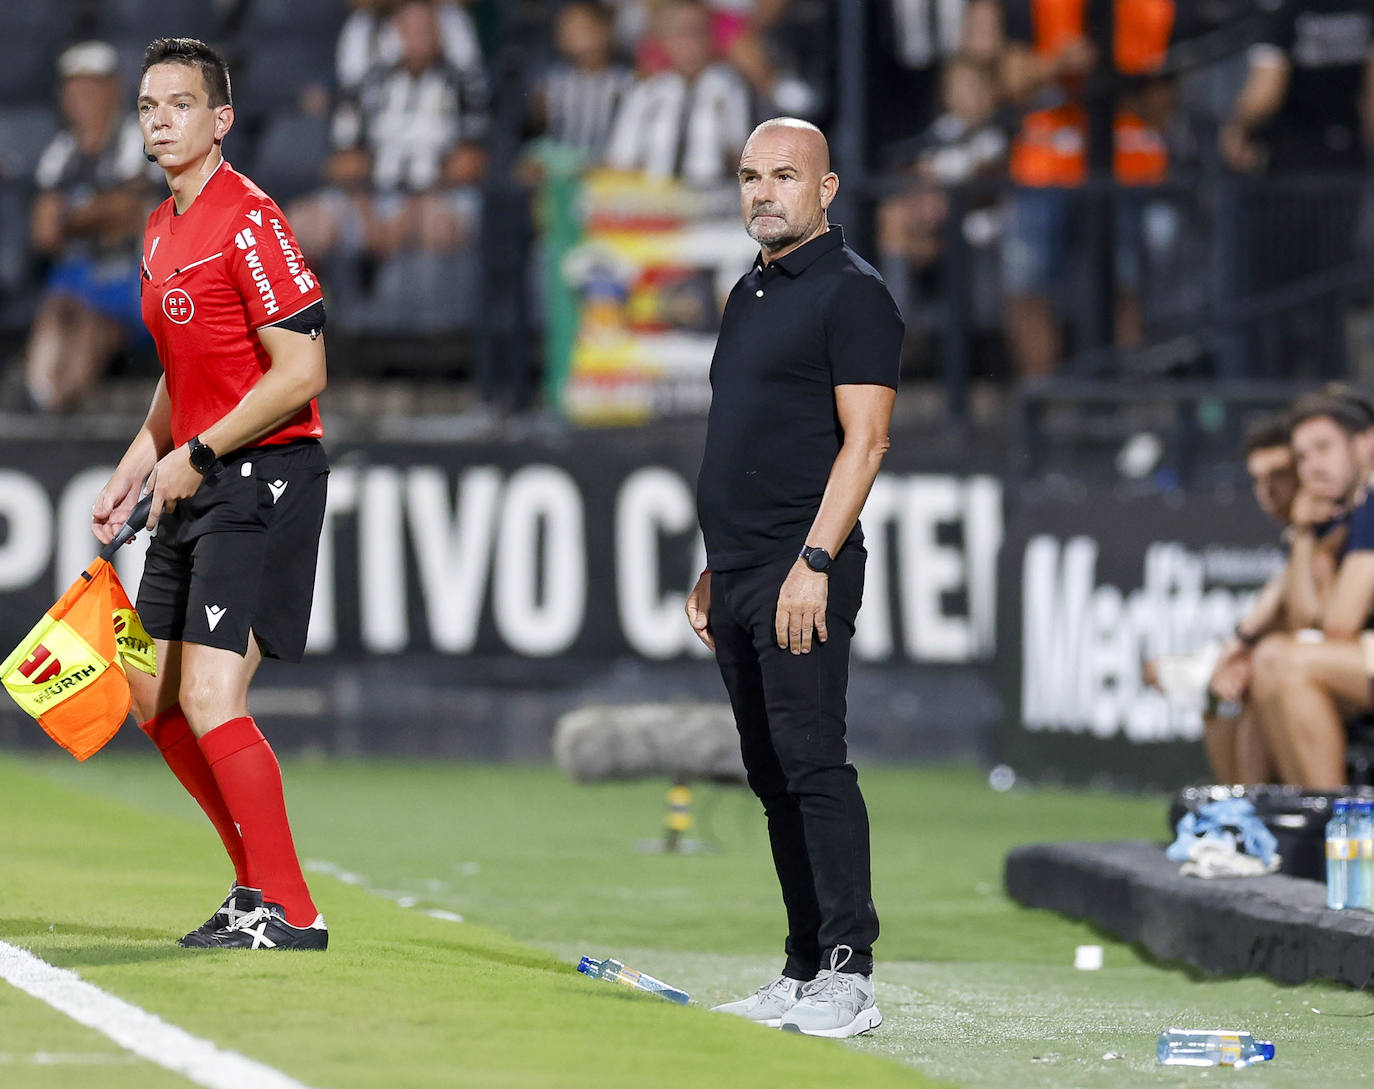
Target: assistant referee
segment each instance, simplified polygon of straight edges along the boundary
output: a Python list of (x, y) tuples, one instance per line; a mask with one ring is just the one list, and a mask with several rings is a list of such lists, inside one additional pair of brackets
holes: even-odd
[(299, 661), (305, 645), (328, 474), (316, 397), (326, 383), (322, 294), (278, 205), (224, 159), (221, 146), (235, 120), (225, 61), (195, 38), (159, 38), (145, 52), (136, 107), (148, 157), (162, 168), (172, 195), (149, 216), (141, 263), (141, 308), (164, 368), (145, 421), (92, 508), (93, 531), (104, 543), (110, 541), (145, 487), (154, 497), (148, 528), (157, 530), (147, 554), (136, 607), (157, 644), (158, 676), (128, 671), (136, 714), (171, 770), (212, 821), (235, 870), (229, 894), (206, 922), (181, 938), (181, 945), (200, 948), (325, 949), (329, 933), (303, 878), (287, 816), (278, 761), (247, 708), (248, 688), (264, 656)]
[(880, 1024), (872, 979), (872, 950), (879, 924), (871, 896), (868, 816), (844, 739), (849, 649), (862, 594), (866, 554), (858, 517), (889, 444), (889, 425), (898, 379), (903, 322), (879, 274), (851, 250), (826, 214), (839, 186), (822, 132), (807, 122), (779, 117), (755, 128), (742, 153), (738, 175), (744, 224), (760, 246), (759, 258), (728, 297), (711, 371), (712, 402), (696, 500), (709, 563), (686, 603), (687, 616), (702, 641), (714, 651), (734, 710), (748, 782), (763, 804), (787, 917), (786, 961), (780, 976), (749, 997), (716, 1009), (809, 1035), (847, 1037)]

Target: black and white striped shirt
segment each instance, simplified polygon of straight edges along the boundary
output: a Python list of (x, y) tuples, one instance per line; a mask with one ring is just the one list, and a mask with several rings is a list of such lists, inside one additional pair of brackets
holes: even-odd
[(709, 184), (732, 176), (737, 167), (737, 156), (752, 129), (752, 109), (749, 92), (741, 77), (732, 68), (720, 63), (708, 67), (690, 82), (676, 71), (666, 71), (637, 82), (630, 90), (616, 116), (606, 153), (606, 164), (619, 169), (644, 171), (652, 175), (677, 177), (696, 184)]
[(892, 0), (892, 14), (898, 58), (906, 68), (924, 69), (941, 60), (953, 56), (959, 49), (968, 0)]
[(425, 191), (439, 184), (444, 157), (459, 143), (484, 140), (488, 126), (487, 87), (481, 73), (471, 69), (461, 71), (441, 63), (414, 76), (401, 65), (372, 71), (355, 93), (338, 107), (334, 116), (332, 138), (336, 148), (364, 147), (373, 155), (372, 183), (375, 189), (384, 192), (398, 190)]
[(629, 69), (620, 65), (613, 65), (599, 71), (587, 71), (565, 63), (559, 63), (552, 67), (538, 83), (546, 118), (546, 135), (558, 143), (577, 148), (598, 159), (608, 139), (615, 113), (635, 80)]

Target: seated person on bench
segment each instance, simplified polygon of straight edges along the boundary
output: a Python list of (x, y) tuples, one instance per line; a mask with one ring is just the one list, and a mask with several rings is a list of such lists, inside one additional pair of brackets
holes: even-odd
[[(1346, 399), (1320, 394), (1300, 399), (1291, 416), (1291, 441), (1300, 488), (1291, 509), (1291, 551), (1283, 591), (1289, 631), (1274, 631), (1264, 636), (1253, 653), (1252, 701), (1265, 742), (1283, 782), (1314, 790), (1337, 790), (1346, 783), (1344, 721), (1374, 709), (1374, 633), (1368, 630), (1374, 603), (1374, 504), (1369, 498), (1368, 418)], [(1339, 562), (1333, 580), (1324, 579), (1321, 558), (1324, 549), (1334, 549)]]
[[(1221, 701), (1241, 707), (1238, 715), (1224, 715), (1213, 709), (1204, 714), (1204, 747), (1215, 782), (1252, 784), (1273, 782), (1276, 772), (1254, 713), (1249, 688), (1253, 675), (1253, 650), (1264, 633), (1289, 629), (1283, 605), (1284, 570), (1277, 571), (1260, 591), (1252, 608), (1236, 627), (1236, 635), (1221, 648), (1207, 687)], [(1258, 507), (1283, 527), (1289, 526), (1290, 510), (1298, 488), (1289, 439), (1290, 424), (1286, 413), (1276, 413), (1260, 418), (1246, 430), (1243, 447), (1246, 468)]]

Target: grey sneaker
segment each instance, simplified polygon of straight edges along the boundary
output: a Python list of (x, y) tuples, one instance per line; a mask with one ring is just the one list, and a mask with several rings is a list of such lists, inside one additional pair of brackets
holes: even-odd
[(871, 976), (841, 972), (853, 952), (848, 946), (838, 946), (832, 952), (830, 966), (805, 987), (800, 997), (783, 1016), (780, 1022), (782, 1031), (822, 1037), (845, 1038), (866, 1032), (881, 1024), (882, 1016), (875, 1003), (875, 991)]
[(783, 1015), (789, 1011), (798, 1000), (806, 983), (784, 976), (779, 976), (749, 997), (713, 1007), (714, 1011), (732, 1014), (769, 1027), (778, 1027)]

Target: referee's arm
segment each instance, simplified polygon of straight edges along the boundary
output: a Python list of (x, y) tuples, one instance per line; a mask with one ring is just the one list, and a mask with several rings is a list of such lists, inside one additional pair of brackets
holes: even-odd
[(144, 481), (172, 447), (171, 424), (171, 407), (164, 374), (158, 383), (143, 425), (121, 459), (114, 473), (99, 494), (92, 508), (92, 531), (100, 542), (107, 545), (126, 521), (140, 495)]
[[(201, 441), (220, 454), (229, 453), (262, 436), (273, 432), (323, 391), (326, 384), (325, 350), (322, 335), (312, 335), (276, 326), (266, 326), (256, 331), (271, 361), (270, 367), (227, 414), (200, 434)], [(163, 512), (172, 510), (178, 500), (194, 495), (203, 478), (191, 464), (187, 446), (179, 447), (164, 456), (157, 464), (149, 483), (155, 495), (147, 526), (152, 529)]]
[(276, 430), (322, 392), (327, 382), (323, 334), (315, 336), (274, 325), (260, 328), (256, 331), (271, 360), (271, 366), (230, 412), (201, 434), (200, 439), (217, 452), (228, 453)]

